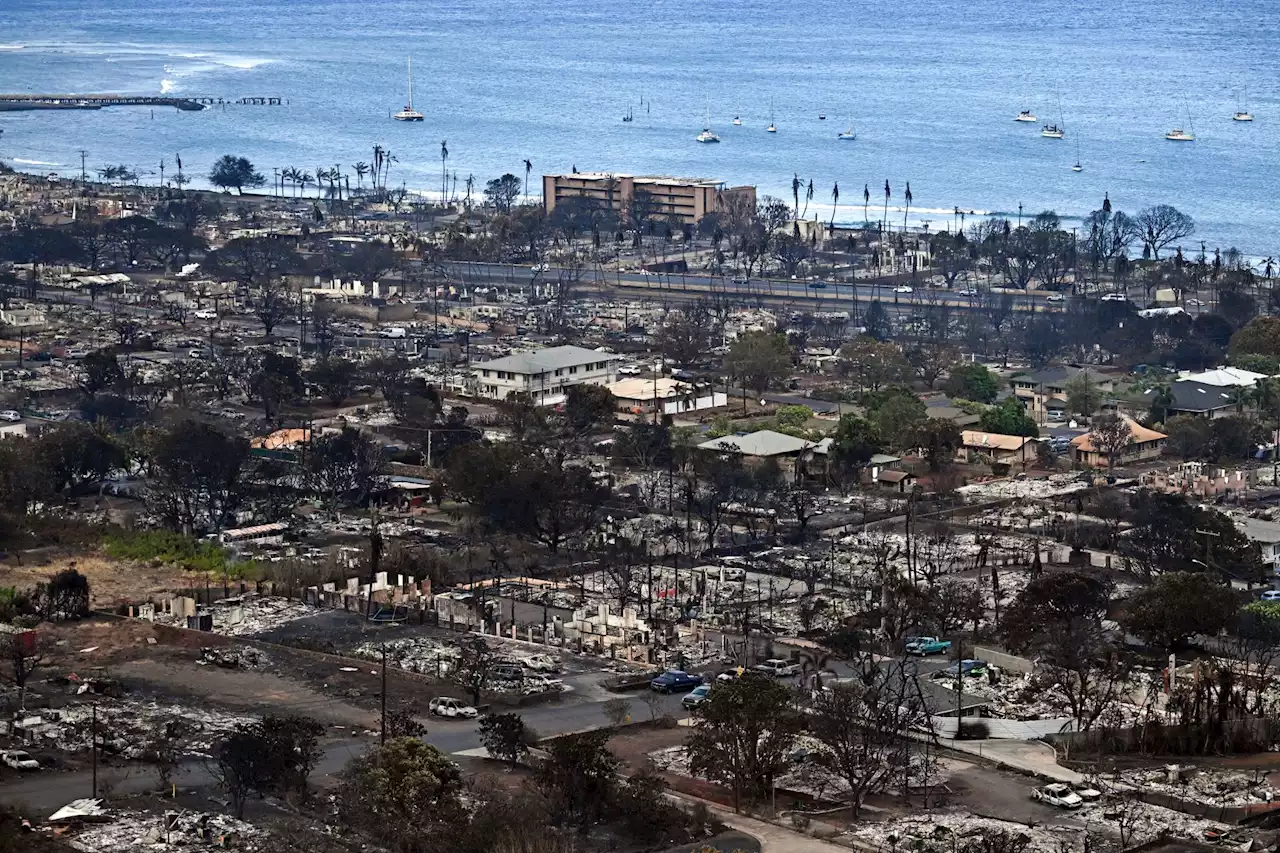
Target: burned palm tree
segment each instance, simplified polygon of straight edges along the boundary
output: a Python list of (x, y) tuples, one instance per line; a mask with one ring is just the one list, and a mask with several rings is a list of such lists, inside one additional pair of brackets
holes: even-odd
[(864, 218), (863, 227), (865, 228), (867, 223), (869, 220), (869, 215), (868, 210), (870, 195), (869, 188), (869, 184), (864, 184)]
[(839, 197), (839, 191), (838, 182), (833, 184), (832, 193), (832, 204), (833, 204), (829, 228), (829, 233), (833, 235), (834, 233), (834, 220), (836, 213)]
[(447, 204), (448, 188), (448, 178), (447, 161), (449, 154), (447, 146), (447, 141), (442, 140), (441, 147), (442, 171), (442, 204)]
[(524, 161), (525, 173), (524, 190), (526, 204), (529, 196), (528, 183), (532, 169), (532, 165), (530, 160), (526, 158)]
[(887, 214), (888, 205), (891, 195), (891, 188), (888, 179), (886, 179), (884, 187), (884, 210), (881, 225), (881, 231), (887, 230), (888, 225)]
[(910, 205), (913, 199), (913, 198), (909, 182), (907, 182), (904, 197), (905, 202), (904, 213), (904, 233), (906, 230)]

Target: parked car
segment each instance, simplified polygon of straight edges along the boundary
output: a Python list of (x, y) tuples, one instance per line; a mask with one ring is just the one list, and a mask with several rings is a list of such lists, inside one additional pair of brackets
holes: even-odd
[(1046, 301), (1055, 303), (1060, 302), (1064, 302), (1065, 297), (1061, 294), (1055, 293), (1047, 296)]
[(681, 702), (682, 707), (688, 709), (692, 709), (706, 700), (711, 689), (711, 685), (707, 684), (702, 684), (697, 687), (691, 692), (682, 697)]
[(825, 289), (828, 285), (824, 282), (820, 280), (809, 283), (809, 287), (812, 289)]
[(745, 670), (741, 667), (735, 668), (723, 671), (716, 676), (716, 681), (720, 683), (728, 683), (739, 680)]
[(522, 662), (525, 667), (536, 672), (557, 673), (561, 671), (561, 663), (557, 658), (550, 655), (537, 654), (524, 658)]
[(525, 676), (524, 670), (519, 664), (511, 663), (500, 663), (491, 666), (489, 672), (491, 677), (498, 680), (522, 680)]
[(22, 419), (21, 413), (15, 410), (0, 410), (0, 421), (16, 422)]
[(800, 663), (782, 659), (768, 659), (752, 667), (753, 671), (777, 677), (784, 677), (797, 675), (800, 671)]
[(1101, 296), (1101, 301), (1118, 302), (1127, 302), (1128, 299), (1127, 295), (1120, 293), (1109, 293)]
[(901, 285), (894, 288), (893, 292), (896, 294), (910, 294), (914, 292), (912, 287), (905, 285)]
[(987, 665), (984, 661), (973, 659), (965, 659), (952, 664), (944, 669), (931, 673), (934, 679), (950, 678), (955, 679), (960, 672), (966, 677), (975, 677), (985, 674)]
[(702, 677), (679, 670), (668, 670), (650, 681), (650, 686), (653, 691), (661, 693), (671, 693), (679, 691), (691, 690), (702, 683)]
[(0, 754), (0, 761), (3, 761), (4, 765), (16, 770), (34, 770), (39, 769), (40, 764), (26, 752), (21, 750), (8, 750)]
[(1259, 597), (1260, 600), (1266, 602), (1271, 602), (1280, 601), (1280, 590), (1266, 590), (1261, 593)]
[(907, 654), (923, 656), (948, 652), (952, 645), (951, 641), (943, 640), (934, 637), (923, 636), (919, 637), (906, 637), (905, 650)]
[(1065, 783), (1053, 783), (1033, 790), (1032, 795), (1033, 799), (1058, 807), (1070, 809), (1079, 808), (1084, 801)]
[(960, 296), (969, 297), (975, 297), (979, 295), (979, 291), (974, 288), (963, 288), (956, 293)]
[(212, 320), (217, 319), (217, 312), (213, 310), (205, 309), (194, 311), (193, 315), (196, 319), (207, 320)]
[(438, 697), (430, 700), (428, 707), (429, 712), (437, 716), (453, 718), (461, 718), (472, 719), (478, 716), (477, 709), (457, 699), (448, 697)]

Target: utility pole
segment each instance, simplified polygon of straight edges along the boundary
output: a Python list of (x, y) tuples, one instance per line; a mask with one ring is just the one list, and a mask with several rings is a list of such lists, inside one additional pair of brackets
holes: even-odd
[(92, 785), (92, 790), (91, 797), (96, 798), (97, 794), (97, 706), (95, 702), (91, 707), (92, 713), (91, 732), (90, 730), (91, 740)]
[(88, 151), (82, 149), (78, 151), (81, 161), (81, 177), (82, 183), (87, 181), (86, 159)]
[(386, 741), (387, 723), (387, 653), (384, 641), (381, 647), (381, 712), (380, 745), (385, 745)]

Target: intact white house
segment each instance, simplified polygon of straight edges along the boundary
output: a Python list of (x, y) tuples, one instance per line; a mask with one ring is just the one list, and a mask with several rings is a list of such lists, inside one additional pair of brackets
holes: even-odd
[(568, 387), (584, 384), (607, 385), (617, 380), (617, 357), (613, 354), (567, 345), (519, 353), (476, 364), (472, 369), (473, 394), (478, 397), (495, 400), (506, 400), (511, 394), (526, 395), (538, 406), (552, 406), (564, 402)]

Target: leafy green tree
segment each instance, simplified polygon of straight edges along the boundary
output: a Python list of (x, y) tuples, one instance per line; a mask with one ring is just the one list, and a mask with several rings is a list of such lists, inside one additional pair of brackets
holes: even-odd
[(1169, 572), (1205, 572), (1216, 578), (1260, 581), (1263, 571), (1256, 547), (1238, 529), (1230, 518), (1215, 510), (1194, 505), (1181, 495), (1169, 495), (1143, 490), (1133, 497), (1133, 525), (1122, 541), (1122, 552), (1129, 563), (1145, 579)]
[(260, 796), (270, 793), (306, 795), (307, 780), (321, 754), (318, 744), (319, 737), (324, 731), (324, 725), (307, 717), (267, 715), (263, 720), (239, 725), (232, 734), (215, 746), (210, 767), (219, 784), (231, 799), (235, 815), (242, 819), (248, 798), (255, 794)]
[(152, 441), (150, 456), (152, 474), (147, 483), (147, 505), (171, 528), (190, 536), (200, 530), (219, 530), (226, 524), (245, 495), (241, 477), (250, 450), (243, 439), (227, 434), (210, 424), (189, 418), (180, 420), (158, 431)]
[(510, 212), (514, 203), (521, 193), (521, 179), (509, 172), (487, 182), (484, 195), (488, 203), (500, 214), (506, 214)]
[(581, 384), (568, 387), (564, 407), (564, 425), (570, 435), (581, 437), (601, 429), (610, 428), (616, 417), (617, 407), (616, 400), (606, 387), (592, 384)]
[(978, 363), (972, 363), (953, 366), (943, 387), (949, 396), (989, 404), (994, 402), (999, 390), (999, 379), (986, 366)]
[(338, 504), (345, 500), (359, 506), (383, 484), (382, 472), (384, 461), (381, 449), (371, 438), (353, 427), (344, 427), (340, 432), (313, 438), (303, 458), (302, 471), (309, 488), (330, 509), (336, 511)]
[(750, 803), (765, 801), (774, 781), (785, 768), (787, 759), (804, 724), (804, 717), (795, 706), (791, 690), (774, 680), (754, 673), (748, 673), (737, 681), (718, 685), (694, 711), (695, 724), (686, 743), (693, 773), (732, 786), (736, 810), (744, 799)]
[(1229, 347), (1233, 357), (1249, 355), (1280, 358), (1280, 317), (1268, 315), (1255, 318), (1231, 337)]
[(127, 460), (122, 446), (89, 424), (68, 422), (49, 429), (36, 438), (31, 450), (52, 487), (59, 492), (72, 492), (92, 482), (101, 481), (110, 471), (124, 466)]
[(728, 373), (742, 383), (744, 387), (761, 394), (768, 390), (770, 386), (788, 374), (792, 367), (793, 351), (785, 335), (761, 331), (744, 333), (735, 340), (725, 358), (725, 367)]
[(1090, 417), (1102, 406), (1103, 394), (1095, 381), (1089, 372), (1084, 371), (1072, 378), (1066, 383), (1067, 401), (1070, 411), (1084, 417)]
[(998, 405), (983, 411), (978, 426), (982, 431), (1013, 436), (1036, 437), (1040, 434), (1038, 426), (1032, 418), (1028, 416), (1021, 402), (1016, 397), (1008, 397)]
[(842, 346), (839, 353), (838, 370), (855, 380), (860, 390), (878, 391), (885, 387), (905, 381), (909, 378), (910, 367), (900, 347), (895, 343), (877, 340), (871, 337), (863, 337)]
[(358, 383), (361, 371), (357, 364), (347, 359), (331, 357), (318, 360), (306, 373), (306, 380), (318, 388), (334, 407), (339, 406), (353, 393)]
[(896, 449), (905, 449), (912, 446), (917, 435), (919, 427), (923, 425), (927, 415), (927, 408), (923, 402), (906, 388), (896, 387), (886, 390), (868, 409), (868, 418), (887, 446)]
[(892, 321), (887, 310), (879, 300), (871, 300), (863, 316), (862, 320), (866, 335), (876, 340), (884, 341), (892, 337), (893, 333)]
[(406, 737), (391, 739), (352, 761), (344, 771), (337, 797), (338, 811), (343, 823), (369, 835), (392, 850), (413, 853), (424, 851), (423, 836), (440, 827), (456, 826), (463, 821), (466, 810), (462, 798), (465, 786), (459, 766), (436, 748), (417, 738)]
[(265, 177), (258, 172), (247, 158), (227, 154), (219, 158), (215, 163), (208, 177), (209, 183), (225, 190), (234, 189), (242, 195), (244, 188), (256, 188), (265, 185)]
[(1139, 590), (1128, 599), (1121, 622), (1126, 630), (1153, 646), (1167, 652), (1176, 651), (1195, 635), (1214, 635), (1223, 629), (1237, 612), (1238, 600), (1231, 588), (1204, 572), (1173, 572), (1161, 576), (1152, 584)]
[(960, 428), (953, 422), (947, 419), (926, 417), (923, 423), (918, 427), (913, 444), (919, 447), (928, 463), (931, 472), (938, 473), (946, 464), (952, 460), (963, 445), (963, 437)]
[(513, 770), (536, 740), (532, 731), (526, 726), (522, 717), (514, 712), (501, 714), (489, 714), (481, 718), (478, 729), (480, 740), (491, 756), (509, 762)]
[(548, 748), (548, 757), (540, 766), (535, 777), (535, 783), (549, 801), (553, 816), (558, 823), (566, 823), (584, 829), (597, 822), (606, 812), (617, 791), (617, 773), (621, 762), (606, 748), (612, 730), (602, 729), (557, 738)]
[(1099, 633), (1107, 615), (1114, 584), (1080, 572), (1065, 571), (1039, 575), (1029, 582), (1002, 617), (1000, 626), (1003, 637), (1011, 650), (1033, 656), (1050, 655), (1063, 648), (1066, 639), (1080, 635)]

